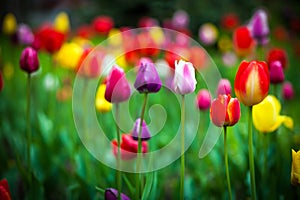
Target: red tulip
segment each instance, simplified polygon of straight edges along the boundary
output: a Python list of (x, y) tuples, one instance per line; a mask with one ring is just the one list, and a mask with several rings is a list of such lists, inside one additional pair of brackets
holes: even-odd
[(269, 72), (267, 64), (265, 62), (255, 61), (248, 62), (244, 61), (242, 61), (237, 72), (234, 83), (234, 87), (235, 93), (240, 102), (247, 106), (252, 106), (259, 103), (267, 96), (269, 88), (270, 82)]
[(235, 13), (227, 13), (229, 14), (225, 14), (222, 18), (221, 21), (221, 25), (224, 29), (228, 30), (232, 30), (237, 27), (240, 23), (240, 21), (238, 17)]
[(44, 27), (39, 30), (36, 35), (35, 40), (33, 43), (34, 48), (39, 49), (39, 48), (43, 48), (50, 53), (54, 53), (60, 49), (66, 38), (66, 35), (63, 33), (58, 31), (51, 27), (47, 26), (48, 27)]
[(11, 196), (8, 183), (6, 179), (2, 179), (0, 182), (0, 199), (3, 200), (11, 200)]
[(270, 50), (268, 54), (267, 61), (269, 65), (273, 62), (276, 61), (280, 61), (283, 69), (285, 69), (287, 66), (287, 55), (284, 49), (278, 48), (274, 48)]
[[(132, 159), (133, 158), (137, 156), (138, 148), (138, 141), (134, 140), (131, 134), (122, 134), (122, 140), (120, 146), (121, 159), (126, 160)], [(116, 140), (113, 140), (112, 143), (113, 153), (116, 157), (118, 153), (118, 144)], [(142, 141), (142, 153), (147, 153), (148, 151), (148, 144), (146, 141)]]
[(235, 52), (240, 56), (246, 56), (250, 54), (251, 54), (254, 49), (255, 45), (255, 41), (252, 37), (249, 29), (245, 26), (241, 26), (234, 31), (233, 36), (233, 41)]
[(96, 32), (97, 32), (102, 35), (107, 35), (112, 28), (113, 28), (114, 24), (113, 19), (111, 17), (107, 16), (98, 16), (100, 17), (96, 17), (93, 21), (93, 26)]
[(212, 121), (215, 125), (220, 127), (225, 126), (232, 126), (236, 124), (239, 121), (241, 113), (240, 110), (240, 104), (237, 98), (233, 98), (228, 94), (229, 95), (223, 94), (225, 95), (219, 95), (218, 98), (214, 99), (211, 104), (210, 112), (210, 116)]

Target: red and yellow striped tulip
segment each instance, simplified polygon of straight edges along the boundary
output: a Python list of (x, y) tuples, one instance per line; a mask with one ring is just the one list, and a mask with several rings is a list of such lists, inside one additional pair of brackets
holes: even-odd
[(257, 104), (261, 102), (268, 94), (269, 87), (270, 83), (269, 72), (268, 67), (266, 63), (262, 61), (256, 61), (254, 60), (249, 62), (245, 61), (242, 61), (237, 72), (234, 83), (234, 87), (235, 93), (240, 102), (247, 106), (252, 106)]

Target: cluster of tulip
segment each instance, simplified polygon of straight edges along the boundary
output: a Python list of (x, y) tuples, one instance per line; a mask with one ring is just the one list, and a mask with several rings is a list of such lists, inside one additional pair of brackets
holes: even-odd
[[(170, 91), (181, 96), (181, 138), (180, 195), (180, 199), (185, 199), (187, 188), (185, 166), (185, 129), (185, 96), (198, 90), (194, 106), (204, 115), (208, 109), (211, 121), (215, 126), (223, 128), (224, 140), (224, 159), (229, 199), (237, 198), (236, 186), (232, 195), (227, 145), (228, 128), (237, 124), (244, 115), (243, 108), (249, 106), (248, 125), (248, 151), (251, 192), (247, 195), (253, 199), (257, 199), (255, 167), (255, 160), (259, 156), (253, 148), (252, 122), (257, 131), (266, 135), (271, 132), (276, 132), (282, 124), (291, 132), (294, 128), (293, 118), (281, 114), (281, 102), (293, 99), (295, 95), (292, 83), (285, 80), (285, 71), (288, 67), (287, 52), (282, 48), (274, 47), (270, 48), (269, 30), (267, 14), (264, 10), (257, 10), (247, 25), (240, 25), (237, 16), (231, 14), (224, 17), (221, 24), (227, 33), (218, 39), (218, 47), (223, 56), (221, 65), (238, 66), (234, 79), (233, 95), (230, 77), (221, 79), (218, 84), (215, 92), (198, 86), (200, 82), (196, 72), (200, 73), (208, 67), (209, 58), (203, 48), (193, 44), (188, 38), (191, 34), (187, 28), (189, 20), (187, 13), (183, 11), (176, 12), (171, 21), (166, 21), (163, 28), (159, 26), (157, 21), (151, 18), (143, 18), (140, 22), (140, 27), (145, 29), (132, 32), (128, 27), (114, 28), (114, 21), (108, 16), (96, 17), (91, 24), (79, 27), (76, 34), (71, 33), (70, 22), (67, 14), (63, 12), (58, 14), (53, 23), (44, 24), (34, 31), (26, 24), (17, 24), (15, 17), (11, 14), (6, 15), (3, 22), (3, 33), (9, 36), (12, 41), (22, 47), (19, 62), (20, 68), (27, 73), (27, 107), (26, 162), (25, 167), (21, 165), (19, 155), (16, 156), (18, 168), (24, 177), (30, 198), (34, 195), (33, 183), (37, 178), (38, 174), (33, 164), (33, 150), (37, 142), (32, 139), (32, 110), (31, 103), (33, 88), (32, 80), (34, 72), (42, 73), (46, 87), (51, 87), (56, 90), (56, 82), (62, 81), (63, 86), (61, 90), (57, 90), (55, 97), (60, 101), (65, 102), (72, 97), (72, 88), (69, 79), (74, 80), (77, 75), (87, 80), (93, 80), (97, 78), (101, 80), (95, 96), (95, 108), (101, 116), (115, 108), (116, 138), (111, 140), (111, 150), (116, 160), (116, 189), (110, 187), (105, 190), (97, 187), (98, 191), (102, 191), (106, 200), (119, 199), (131, 199), (121, 191), (129, 191), (138, 199), (147, 199), (156, 186), (144, 184), (144, 180), (149, 181), (148, 175), (142, 174), (139, 170), (142, 164), (142, 156), (151, 150), (149, 143), (152, 135), (145, 119), (146, 106), (149, 94), (161, 91), (164, 80)], [(126, 76), (126, 71), (135, 68), (135, 80), (133, 86), (138, 93), (145, 95), (140, 115), (135, 121), (130, 133), (120, 133), (119, 120), (119, 104), (129, 100), (132, 94), (132, 86)], [(216, 43), (218, 32), (217, 27), (210, 23), (202, 25), (199, 29), (199, 40), (206, 46), (210, 46)], [(291, 184), (300, 186), (300, 152), (292, 151)], [(130, 161), (135, 159), (136, 167), (135, 188), (121, 171), (121, 160)], [(4, 67), (0, 71), (0, 92), (4, 87), (4, 81), (10, 82), (13, 67), (5, 63)], [(5, 179), (0, 182), (0, 199), (10, 199), (11, 194)], [(267, 173), (268, 148), (265, 148), (263, 178)], [(164, 28), (170, 28), (179, 32), (174, 39)], [(124, 179), (129, 190), (121, 187)], [(282, 97), (277, 92), (279, 85), (282, 89)], [(270, 193), (260, 195), (270, 198)], [(199, 128), (199, 132), (203, 135), (204, 130)], [(241, 59), (240, 64), (236, 64), (237, 59)], [(272, 93), (270, 83), (275, 88)], [(50, 91), (47, 95), (53, 95)]]

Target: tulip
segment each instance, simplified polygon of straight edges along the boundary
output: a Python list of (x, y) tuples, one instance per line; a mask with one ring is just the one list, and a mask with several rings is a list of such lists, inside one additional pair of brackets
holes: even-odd
[(2, 77), (2, 73), (0, 70), (0, 92), (3, 88), (4, 86), (3, 75)]
[(269, 31), (267, 15), (265, 11), (261, 9), (255, 12), (251, 20), (250, 21), (249, 27), (253, 38), (254, 38), (257, 40), (258, 44), (264, 45), (268, 43), (268, 36), (270, 31)]
[(55, 30), (56, 30), (63, 33), (67, 33), (70, 29), (70, 25), (69, 18), (67, 14), (68, 13), (62, 12), (60, 12), (60, 14), (59, 12), (55, 18), (54, 22), (54, 26)]
[(272, 62), (269, 66), (270, 78), (270, 82), (274, 84), (282, 83), (283, 82), (285, 77), (284, 78), (284, 73), (283, 68), (281, 62), (277, 61)]
[(234, 83), (234, 87), (235, 93), (240, 102), (247, 106), (252, 106), (259, 103), (267, 96), (270, 84), (268, 67), (266, 63), (265, 62), (255, 61), (248, 62), (246, 61), (242, 61), (237, 72)]
[[(117, 200), (118, 198), (118, 190), (117, 190), (113, 188), (107, 188), (105, 191), (104, 196), (105, 200)], [(121, 194), (121, 198), (119, 199), (124, 200), (130, 200), (130, 198), (126, 195), (122, 193)]]
[(64, 42), (66, 38), (64, 33), (58, 31), (51, 27), (50, 27), (46, 26), (48, 27), (43, 27), (37, 32), (36, 37), (34, 42), (35, 46), (35, 48), (40, 49), (38, 48), (43, 48), (50, 53), (54, 53), (58, 51), (60, 49)]
[(113, 19), (108, 16), (98, 16), (100, 17), (96, 17), (93, 21), (93, 24), (94, 30), (98, 33), (102, 35), (107, 35), (112, 28), (113, 28), (114, 24)]
[(218, 98), (214, 99), (211, 104), (210, 112), (210, 116), (212, 121), (215, 125), (220, 127), (227, 126), (232, 126), (234, 125), (239, 121), (240, 117), (240, 106), (239, 102), (237, 98), (233, 98), (229, 95), (223, 94), (225, 95), (219, 95)]
[(106, 85), (105, 84), (101, 84), (98, 88), (97, 92), (96, 93), (96, 98), (95, 102), (96, 110), (103, 113), (108, 112), (112, 109), (112, 104), (105, 99), (104, 96), (106, 88)]
[(159, 23), (156, 19), (149, 17), (142, 17), (139, 21), (138, 23), (138, 27), (144, 28), (148, 27), (152, 27), (160, 25), (159, 24)]
[(2, 179), (0, 182), (0, 199), (3, 200), (9, 200), (13, 199), (11, 197), (11, 195), (8, 183), (6, 179)]
[(297, 186), (299, 186), (300, 184), (300, 151), (298, 151), (296, 152), (293, 148), (292, 151), (292, 158), (291, 175), (291, 184)]
[(251, 35), (250, 31), (249, 30), (246, 26), (243, 26), (236, 28), (233, 34), (233, 43), (234, 49), (237, 55), (243, 57), (248, 55), (252, 53), (254, 49), (255, 45), (255, 42)]
[(183, 10), (179, 10), (175, 12), (172, 19), (172, 26), (177, 28), (178, 29), (183, 29), (187, 28), (187, 27), (189, 23), (189, 16), (187, 12)]
[(22, 24), (18, 26), (17, 33), (17, 38), (19, 43), (25, 45), (31, 45), (33, 43), (34, 39), (34, 34), (33, 34), (31, 29), (28, 25), (24, 24)]
[(274, 48), (270, 50), (267, 57), (267, 62), (270, 64), (275, 61), (280, 61), (283, 69), (286, 69), (287, 67), (287, 55), (284, 49), (278, 48)]
[(193, 92), (195, 89), (197, 81), (196, 82), (195, 75), (195, 70), (192, 63), (181, 60), (178, 62), (176, 59), (175, 64), (175, 72), (173, 82), (173, 87), (175, 92), (179, 94), (184, 95)]
[(134, 126), (132, 132), (132, 136), (134, 140), (138, 140), (139, 136), (139, 130), (140, 132), (141, 139), (142, 141), (149, 140), (151, 137), (151, 135), (147, 125), (145, 121), (143, 119), (141, 131), (140, 130), (140, 123), (141, 119), (139, 118), (135, 121)]
[(20, 58), (20, 65), (21, 69), (27, 72), (27, 73), (31, 73), (37, 71), (39, 68), (39, 63), (37, 51), (30, 47), (26, 47), (22, 52)]
[(196, 105), (199, 110), (203, 111), (207, 110), (210, 106), (211, 102), (211, 97), (209, 91), (206, 89), (200, 89), (198, 93), (196, 99)]
[(218, 84), (217, 89), (217, 96), (224, 94), (231, 94), (231, 84), (229, 80), (227, 79), (221, 79)]
[(161, 87), (162, 83), (155, 67), (153, 63), (151, 62), (145, 62), (140, 64), (138, 71), (134, 85), (134, 86), (138, 91), (140, 93), (155, 93), (159, 91)]
[(218, 31), (217, 27), (213, 24), (210, 23), (206, 23), (201, 26), (198, 33), (200, 41), (204, 43), (206, 45), (211, 45), (215, 43), (218, 37)]
[[(134, 158), (137, 156), (138, 150), (138, 141), (134, 140), (130, 134), (122, 134), (122, 140), (120, 144), (120, 147), (121, 159), (125, 160), (129, 160)], [(113, 140), (112, 143), (113, 153), (116, 157), (118, 153), (118, 144), (117, 140)], [(142, 153), (147, 153), (148, 151), (148, 144), (146, 141), (142, 141)]]
[(294, 95), (294, 91), (293, 86), (290, 82), (286, 81), (286, 83), (285, 81), (282, 87), (282, 95), (285, 100), (289, 100), (293, 99)]
[(238, 16), (234, 13), (229, 13), (222, 16), (221, 23), (222, 28), (226, 29), (227, 30), (232, 30), (237, 27), (240, 23), (240, 20)]
[(3, 21), (2, 27), (3, 33), (8, 35), (12, 35), (16, 32), (17, 26), (17, 22), (15, 16), (11, 13), (9, 13), (5, 15)]
[(288, 117), (289, 116), (280, 115), (281, 105), (279, 101), (276, 97), (272, 95), (268, 95), (262, 102), (254, 106), (253, 107), (252, 117), (255, 128), (263, 133), (273, 132), (274, 131), (279, 128), (280, 125), (282, 124), (288, 128), (293, 130), (293, 122), (292, 118)]
[(83, 49), (77, 44), (72, 42), (70, 43), (64, 43), (57, 53), (54, 54), (54, 60), (59, 64), (62, 66), (68, 68), (66, 69), (71, 69), (75, 70), (78, 64), (83, 53)]
[(127, 80), (123, 69), (116, 65), (115, 65), (112, 70), (107, 79), (105, 94), (105, 99), (110, 102), (113, 103), (119, 103), (125, 101), (130, 97), (131, 91), (129, 84)]

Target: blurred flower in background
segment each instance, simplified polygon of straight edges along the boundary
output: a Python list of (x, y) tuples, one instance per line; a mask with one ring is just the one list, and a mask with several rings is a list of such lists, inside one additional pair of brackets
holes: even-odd
[(204, 111), (208, 110), (210, 108), (211, 100), (211, 96), (208, 90), (206, 89), (200, 89), (198, 93), (196, 99), (196, 105), (199, 110)]
[(292, 151), (292, 158), (291, 175), (291, 184), (295, 186), (299, 186), (300, 184), (300, 151), (298, 151), (296, 152), (293, 148)]
[(11, 200), (11, 198), (12, 200), (10, 191), (9, 186), (7, 180), (8, 179), (2, 179), (0, 182), (0, 199), (3, 200)]
[(217, 41), (218, 35), (219, 34), (218, 31), (217, 27), (214, 24), (210, 23), (206, 23), (202, 25), (201, 26), (199, 29), (199, 33), (198, 33), (200, 41), (205, 45), (212, 45)]
[(4, 17), (2, 26), (2, 30), (4, 34), (8, 35), (12, 35), (16, 32), (17, 28), (17, 21), (14, 14), (11, 13), (7, 13)]
[(283, 83), (282, 90), (282, 95), (285, 100), (290, 100), (294, 98), (294, 91), (292, 83), (288, 81), (286, 81)]

